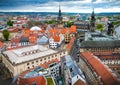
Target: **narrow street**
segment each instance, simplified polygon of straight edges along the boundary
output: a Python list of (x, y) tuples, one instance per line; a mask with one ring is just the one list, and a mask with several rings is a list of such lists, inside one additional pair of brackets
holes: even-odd
[(0, 72), (0, 85), (11, 85), (12, 79), (12, 78), (5, 80), (1, 79), (3, 78), (3, 76), (2, 72), (4, 68), (1, 62), (0, 64), (0, 69), (2, 69)]

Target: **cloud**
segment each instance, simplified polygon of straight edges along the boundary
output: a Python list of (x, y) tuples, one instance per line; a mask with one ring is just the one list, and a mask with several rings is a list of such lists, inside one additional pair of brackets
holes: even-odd
[[(58, 12), (59, 2), (61, 5), (62, 12), (76, 12), (81, 13), (79, 12), (91, 13), (93, 7), (94, 9), (95, 7), (95, 11), (98, 12), (120, 12), (120, 4), (119, 6), (120, 2), (120, 1), (116, 0), (0, 0), (0, 11), (22, 11), (20, 12), (24, 11), (29, 12), (35, 11), (33, 12), (37, 11), (35, 12)], [(110, 9), (114, 9), (115, 10), (110, 10)]]

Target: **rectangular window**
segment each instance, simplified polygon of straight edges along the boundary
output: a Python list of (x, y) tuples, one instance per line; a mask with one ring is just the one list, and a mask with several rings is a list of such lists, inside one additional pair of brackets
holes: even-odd
[(34, 62), (31, 63), (34, 64)]
[(29, 65), (29, 63), (26, 64)]
[(28, 69), (30, 68), (29, 66)]
[(36, 82), (32, 82), (32, 85), (37, 85)]

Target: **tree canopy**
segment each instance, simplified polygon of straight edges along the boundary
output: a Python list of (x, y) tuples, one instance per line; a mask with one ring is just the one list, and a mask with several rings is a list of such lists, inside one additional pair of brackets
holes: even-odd
[(102, 31), (103, 31), (103, 24), (97, 24), (97, 30)]
[(2, 34), (3, 32), (3, 36), (6, 41), (9, 39), (10, 32), (7, 30), (3, 30)]
[(54, 24), (58, 21), (54, 20), (50, 20), (45, 22), (47, 24)]
[(72, 26), (72, 22), (68, 21), (67, 22), (67, 27), (71, 27)]
[(7, 22), (8, 27), (9, 26), (13, 26), (13, 21), (9, 20)]

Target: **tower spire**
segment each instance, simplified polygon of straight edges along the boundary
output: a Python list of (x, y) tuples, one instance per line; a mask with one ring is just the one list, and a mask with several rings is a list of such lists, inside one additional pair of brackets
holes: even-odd
[(60, 7), (60, 1), (59, 4), (59, 10), (61, 10)]
[(59, 3), (59, 17), (61, 17), (61, 13), (60, 2)]
[(94, 31), (95, 25), (95, 19), (94, 8), (93, 9), (91, 16), (90, 25), (91, 23), (91, 30)]
[(61, 12), (60, 3), (59, 4), (59, 8), (58, 19), (58, 23), (61, 24), (62, 22), (62, 16)]
[(94, 9), (93, 7), (92, 15), (94, 15)]

